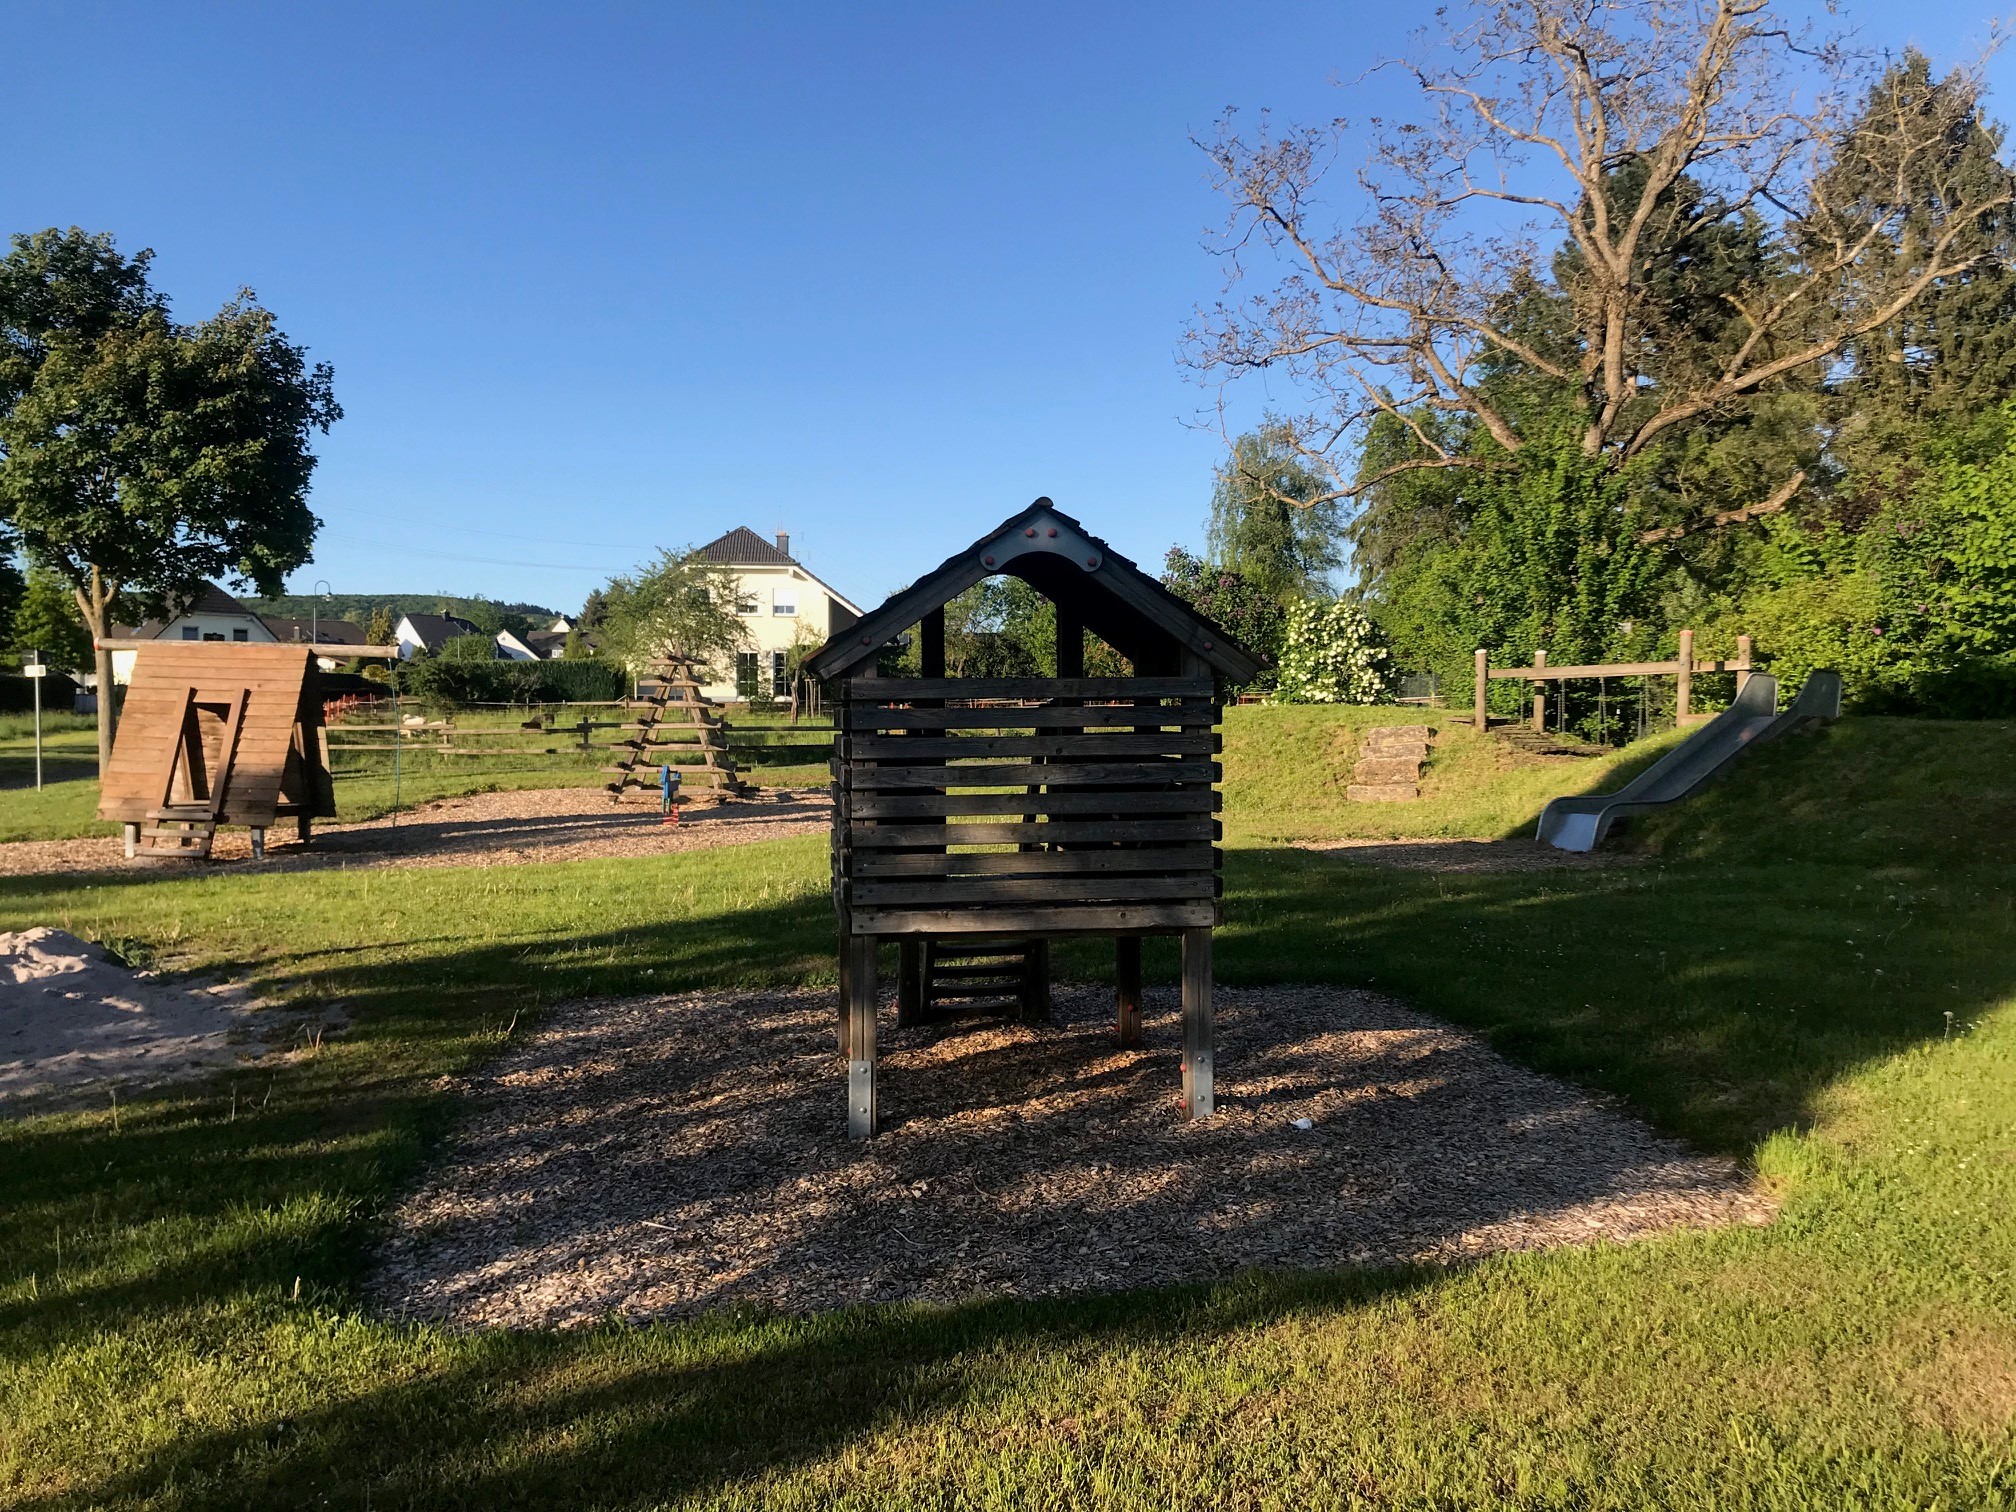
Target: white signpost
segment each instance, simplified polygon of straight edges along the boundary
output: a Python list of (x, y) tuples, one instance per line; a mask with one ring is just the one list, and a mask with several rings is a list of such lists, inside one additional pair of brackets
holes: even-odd
[(24, 674), (33, 681), (35, 746), (35, 784), (38, 791), (43, 789), (42, 681), (46, 676), (47, 666), (42, 663), (39, 650), (28, 652), (30, 660), (24, 663)]

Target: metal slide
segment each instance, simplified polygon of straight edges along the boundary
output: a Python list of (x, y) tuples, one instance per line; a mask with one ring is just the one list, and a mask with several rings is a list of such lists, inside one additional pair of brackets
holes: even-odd
[(1618, 818), (1668, 805), (1690, 796), (1749, 750), (1806, 725), (1839, 718), (1843, 688), (1838, 672), (1811, 672), (1797, 698), (1783, 713), (1776, 712), (1778, 681), (1769, 675), (1753, 674), (1730, 707), (1616, 793), (1562, 798), (1549, 802), (1539, 819), (1537, 839), (1566, 851), (1590, 851), (1600, 844)]

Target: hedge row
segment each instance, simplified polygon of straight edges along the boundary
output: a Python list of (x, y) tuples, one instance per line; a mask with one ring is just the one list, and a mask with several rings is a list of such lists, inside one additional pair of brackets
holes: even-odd
[(485, 703), (536, 704), (562, 702), (607, 702), (625, 697), (630, 683), (623, 667), (591, 660), (500, 661), (484, 662), (421, 657), (403, 666), (399, 673), (400, 691), (442, 708)]

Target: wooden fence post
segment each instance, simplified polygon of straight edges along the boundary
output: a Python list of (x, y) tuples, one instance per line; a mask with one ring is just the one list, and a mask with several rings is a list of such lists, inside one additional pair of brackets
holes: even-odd
[[(1537, 733), (1544, 733), (1547, 700), (1544, 682), (1535, 682), (1532, 705), (1532, 728)], [(1547, 655), (1544, 650), (1535, 652), (1533, 665), (1537, 668), (1545, 668), (1547, 661)]]
[(1485, 732), (1488, 724), (1486, 702), (1488, 679), (1488, 651), (1480, 647), (1474, 654), (1474, 727), (1480, 733)]
[(1678, 666), (1676, 712), (1676, 722), (1683, 723), (1691, 716), (1691, 683), (1694, 654), (1694, 632), (1690, 629), (1683, 629), (1678, 632)]
[(1736, 641), (1738, 660), (1741, 664), (1736, 674), (1736, 691), (1739, 697), (1748, 683), (1753, 652), (1753, 643), (1751, 635), (1743, 634), (1738, 636)]

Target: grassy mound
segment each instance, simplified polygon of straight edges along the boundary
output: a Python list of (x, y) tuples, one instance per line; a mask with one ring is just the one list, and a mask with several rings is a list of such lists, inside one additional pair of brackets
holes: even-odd
[[(1674, 734), (1657, 735), (1622, 751), (1595, 757), (1533, 755), (1476, 730), (1457, 711), (1399, 708), (1271, 707), (1247, 705), (1228, 709), (1224, 727), (1225, 818), (1228, 834), (1254, 842), (1282, 839), (1487, 838), (1530, 832), (1540, 810), (1553, 797), (1615, 787), (1670, 748)], [(1378, 726), (1428, 724), (1433, 734), (1417, 802), (1356, 803), (1345, 795), (1366, 732)]]

